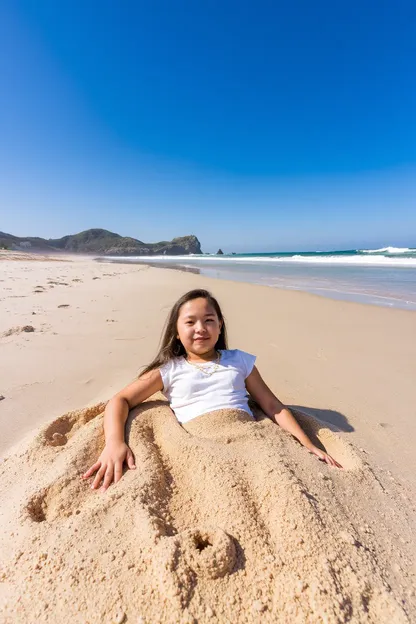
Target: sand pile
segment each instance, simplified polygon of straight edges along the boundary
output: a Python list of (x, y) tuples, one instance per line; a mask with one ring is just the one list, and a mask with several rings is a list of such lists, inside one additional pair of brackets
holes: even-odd
[(297, 416), (346, 469), (337, 471), (317, 461), (271, 421), (259, 415), (255, 423), (243, 412), (226, 410), (199, 417), (183, 428), (179, 425), (160, 394), (131, 413), (128, 424), (128, 441), (136, 457), (137, 470), (127, 472), (119, 484), (103, 494), (92, 491), (79, 475), (95, 461), (103, 446), (102, 415), (104, 404), (62, 416), (13, 451), (0, 467), (1, 538), (0, 615), (1, 622), (90, 622), (174, 623), (329, 622), (407, 622), (410, 610), (387, 562), (393, 556), (388, 517), (381, 521), (377, 509), (386, 508), (386, 490), (358, 452), (336, 434), (309, 417)]

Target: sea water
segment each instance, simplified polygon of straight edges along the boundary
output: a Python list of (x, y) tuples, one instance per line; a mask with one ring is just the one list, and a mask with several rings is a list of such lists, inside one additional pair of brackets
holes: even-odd
[(137, 262), (195, 271), (203, 275), (216, 278), (254, 283), (275, 287), (304, 291), (330, 298), (412, 310), (416, 310), (416, 248), (402, 248), (386, 247), (381, 249), (355, 250), (324, 252), (299, 252), (216, 255), (205, 254), (181, 256), (115, 257), (105, 259), (120, 262)]

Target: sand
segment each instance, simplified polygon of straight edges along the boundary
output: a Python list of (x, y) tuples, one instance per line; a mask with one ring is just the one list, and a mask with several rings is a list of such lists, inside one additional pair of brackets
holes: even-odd
[[(4, 253), (0, 270), (0, 376), (2, 451), (0, 470), (0, 618), (2, 622), (273, 622), (415, 622), (414, 511), (414, 386), (416, 350), (414, 313), (332, 301), (309, 295), (256, 286), (211, 280), (194, 274), (136, 266), (99, 264), (87, 259), (10, 260)], [(167, 311), (180, 294), (197, 285), (210, 288), (221, 302), (229, 325), (230, 345), (256, 353), (261, 373), (281, 399), (292, 405), (301, 423), (345, 468), (333, 470), (316, 459), (257, 409), (255, 423), (242, 412), (226, 410), (199, 417), (181, 427), (160, 393), (130, 413), (126, 435), (138, 465), (104, 494), (92, 491), (79, 475), (96, 459), (103, 445), (102, 419), (105, 401), (153, 357)]]

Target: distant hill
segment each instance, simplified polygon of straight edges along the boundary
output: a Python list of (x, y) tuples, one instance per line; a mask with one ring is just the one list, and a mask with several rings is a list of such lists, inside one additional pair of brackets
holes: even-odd
[(62, 252), (107, 255), (122, 256), (147, 255), (184, 255), (202, 252), (199, 240), (193, 235), (175, 238), (170, 241), (163, 241), (155, 243), (146, 243), (130, 237), (123, 237), (118, 234), (102, 229), (91, 229), (72, 235), (68, 235), (58, 239), (45, 239), (37, 237), (18, 237), (0, 231), (0, 248), (15, 250), (29, 250), (35, 252)]

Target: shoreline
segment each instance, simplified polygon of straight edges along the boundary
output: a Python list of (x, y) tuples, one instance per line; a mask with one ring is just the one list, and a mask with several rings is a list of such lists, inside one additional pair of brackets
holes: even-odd
[[(153, 262), (149, 259), (141, 260), (137, 258), (98, 257), (94, 259), (99, 262), (108, 262), (116, 264), (151, 266), (155, 268), (165, 268), (188, 272), (194, 272), (205, 277), (249, 284), (255, 284), (285, 290), (298, 291), (315, 295), (328, 299), (357, 303), (391, 309), (400, 309), (410, 311), (416, 311), (416, 293), (412, 293), (412, 300), (397, 296), (398, 293), (377, 293), (365, 290), (361, 291), (357, 290), (360, 281), (354, 284), (354, 280), (347, 286), (342, 287), (342, 283), (335, 280), (331, 283), (323, 284), (327, 278), (323, 278), (322, 285), (313, 285), (317, 278), (311, 273), (307, 276), (283, 276), (277, 277), (270, 274), (256, 274), (249, 266), (244, 273), (240, 264), (228, 269), (225, 265), (211, 266), (197, 263), (190, 255), (188, 266), (183, 259), (184, 264), (159, 260)], [(373, 271), (384, 271), (385, 267), (369, 267)], [(415, 270), (406, 267), (398, 271)], [(302, 268), (310, 271), (312, 267), (308, 266)], [(364, 266), (360, 270), (365, 271), (369, 268)], [(323, 267), (314, 267), (319, 271)], [(299, 269), (299, 267), (289, 267), (293, 270), (293, 268)]]

